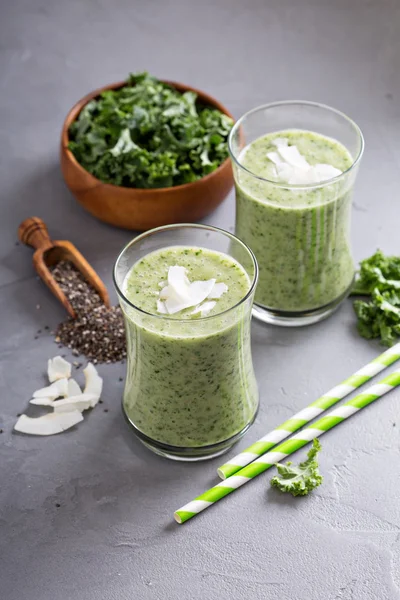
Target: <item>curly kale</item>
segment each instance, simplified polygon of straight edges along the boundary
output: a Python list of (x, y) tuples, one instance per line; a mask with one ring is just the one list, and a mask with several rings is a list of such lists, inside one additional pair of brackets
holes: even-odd
[(306, 495), (321, 484), (323, 479), (319, 472), (319, 466), (316, 458), (317, 454), (321, 449), (321, 445), (318, 439), (314, 439), (312, 447), (307, 455), (307, 460), (296, 466), (289, 462), (285, 464), (277, 464), (278, 475), (274, 477), (270, 480), (270, 484), (283, 492), (290, 493), (294, 496)]
[(146, 73), (129, 76), (126, 86), (120, 89), (106, 91), (85, 106), (69, 130), (70, 141), (69, 147), (80, 164), (101, 181), (125, 187), (144, 188), (170, 187), (195, 181), (214, 171), (228, 157), (227, 140), (233, 122), (230, 118), (214, 108), (200, 104), (195, 93), (189, 91), (182, 93)]
[(355, 300), (354, 309), (358, 318), (357, 328), (361, 336), (368, 339), (380, 338), (383, 345), (390, 346), (397, 342), (400, 335), (400, 257), (392, 256), (385, 256), (379, 249), (373, 256), (361, 262), (359, 274), (352, 291), (352, 295), (370, 296), (370, 300)]

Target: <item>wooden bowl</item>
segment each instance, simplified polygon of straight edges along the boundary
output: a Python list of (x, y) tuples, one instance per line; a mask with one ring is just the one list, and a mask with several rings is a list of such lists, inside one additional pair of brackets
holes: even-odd
[[(130, 188), (104, 183), (95, 177), (82, 167), (68, 148), (69, 138), (68, 133), (70, 125), (78, 116), (84, 106), (91, 100), (97, 97), (104, 91), (123, 87), (127, 82), (118, 82), (93, 91), (77, 102), (69, 112), (63, 124), (60, 153), (61, 167), (65, 182), (80, 204), (89, 212), (100, 220), (122, 228), (142, 231), (163, 225), (181, 222), (196, 222), (211, 213), (224, 199), (234, 184), (230, 159), (228, 158), (213, 172), (194, 182), (169, 188), (149, 189)], [(200, 102), (216, 108), (233, 119), (229, 111), (215, 99), (201, 91), (176, 82), (164, 81), (181, 92), (192, 91), (196, 93)]]

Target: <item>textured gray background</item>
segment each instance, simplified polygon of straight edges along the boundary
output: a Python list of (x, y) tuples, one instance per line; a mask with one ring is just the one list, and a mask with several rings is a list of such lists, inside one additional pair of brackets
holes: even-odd
[[(156, 75), (193, 84), (218, 97), (237, 116), (258, 104), (279, 99), (302, 98), (330, 103), (355, 118), (365, 133), (367, 147), (356, 191), (353, 226), (354, 258), (360, 259), (381, 246), (386, 252), (399, 252), (399, 116), (400, 4), (394, 0), (209, 0), (184, 2), (121, 0), (2, 0), (0, 11), (0, 146), (1, 150), (0, 333), (0, 493), (0, 597), (5, 600), (198, 600), (206, 598), (265, 600), (394, 600), (400, 598), (400, 454), (399, 392), (394, 392), (324, 437), (321, 464), (325, 482), (311, 497), (291, 499), (269, 489), (266, 474), (185, 525), (175, 525), (172, 511), (214, 483), (217, 461), (194, 465), (169, 462), (149, 453), (133, 437), (119, 412), (124, 365), (104, 367), (104, 405), (96, 408), (77, 429), (48, 439), (11, 434), (18, 413), (26, 410), (31, 391), (43, 385), (46, 360), (57, 350), (50, 336), (34, 338), (37, 330), (60, 321), (65, 314), (33, 274), (30, 249), (14, 245), (19, 221), (34, 213), (47, 220), (52, 236), (73, 240), (110, 286), (113, 258), (132, 234), (100, 224), (81, 209), (64, 186), (58, 167), (58, 139), (62, 120), (72, 104), (90, 89), (125, 77), (130, 70), (148, 69)], [(349, 300), (330, 320), (306, 329), (284, 330), (253, 323), (254, 362), (261, 391), (261, 408), (256, 424), (241, 444), (241, 448), (301, 408), (376, 355), (380, 347), (358, 337)], [(234, 200), (232, 194), (206, 222), (233, 229)]]

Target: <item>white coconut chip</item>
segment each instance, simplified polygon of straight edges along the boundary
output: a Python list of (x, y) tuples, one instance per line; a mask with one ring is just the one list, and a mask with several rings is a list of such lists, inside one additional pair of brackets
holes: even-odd
[(75, 411), (59, 413), (50, 413), (37, 418), (32, 418), (25, 415), (21, 415), (15, 425), (14, 430), (25, 434), (38, 435), (44, 436), (57, 434), (67, 430), (83, 420), (83, 416), (79, 411), (75, 410)]
[(185, 309), (185, 308), (196, 305), (191, 303), (190, 292), (190, 283), (187, 277), (185, 267), (177, 266), (171, 266), (168, 271), (168, 285), (161, 289), (159, 297), (161, 301), (163, 301), (168, 314), (173, 314)]
[(228, 291), (228, 286), (224, 283), (220, 282), (222, 283), (215, 283), (211, 291), (206, 298), (211, 299), (219, 299), (222, 295)]
[(33, 398), (30, 400), (30, 404), (41, 406), (47, 406), (52, 407), (54, 402), (54, 398), (48, 397), (41, 397), (37, 398)]
[(162, 302), (167, 314), (174, 314), (191, 306), (192, 305), (188, 298), (184, 298), (176, 293), (172, 286), (167, 286), (161, 290), (159, 298)]
[(99, 375), (97, 370), (92, 363), (89, 362), (85, 369), (83, 369), (83, 374), (84, 372), (86, 382), (84, 390), (84, 394), (89, 394), (94, 396), (94, 398), (91, 402), (92, 409), (98, 402), (100, 398), (102, 392), (103, 380)]
[(208, 315), (211, 310), (215, 307), (216, 303), (215, 301), (208, 301), (196, 307), (190, 314), (194, 315), (195, 314), (201, 313), (201, 316), (204, 317)]
[(300, 153), (298, 149), (295, 145), (289, 146), (284, 146), (280, 145), (282, 146), (278, 146), (278, 151), (279, 153), (286, 163), (297, 168), (306, 170), (310, 168), (310, 166), (306, 159)]
[(172, 288), (175, 293), (177, 297), (188, 300), (190, 296), (190, 283), (187, 277), (186, 272), (186, 267), (176, 266), (169, 267), (168, 274), (168, 285)]
[(64, 378), (65, 379), (59, 379), (54, 382), (49, 386), (36, 390), (33, 394), (33, 399), (42, 398), (50, 399), (54, 400), (59, 397), (63, 396), (64, 397), (68, 396), (68, 380)]
[(278, 165), (276, 165), (276, 169), (277, 175), (279, 180), (287, 182), (289, 182), (293, 177), (297, 171), (303, 173), (303, 170), (297, 170), (292, 166), (286, 163), (282, 163)]
[(98, 398), (96, 395), (87, 393), (81, 393), (81, 394), (63, 399), (54, 401), (52, 405), (55, 413), (64, 412), (69, 412), (77, 410), (81, 412), (85, 411), (93, 406), (98, 403)]
[(316, 172), (317, 181), (322, 181), (330, 179), (342, 174), (342, 171), (331, 165), (327, 164), (317, 164), (314, 166), (315, 174)]
[(278, 153), (279, 152), (269, 152), (268, 151), (267, 156), (275, 165), (279, 165), (286, 164), (284, 160), (282, 158)]
[(174, 314), (188, 308), (195, 307), (202, 303), (208, 296), (214, 287), (216, 280), (212, 279), (205, 281), (197, 281), (190, 283), (187, 277), (186, 268), (176, 265), (170, 267), (168, 271), (168, 285), (161, 289), (157, 306), (158, 312), (162, 314)]
[(297, 185), (301, 184), (304, 185), (317, 183), (334, 178), (342, 173), (339, 169), (328, 164), (322, 164), (310, 165), (295, 145), (289, 147), (287, 141), (283, 138), (278, 138), (273, 142), (277, 148), (277, 152), (271, 152), (267, 153), (267, 157), (273, 162), (278, 180), (286, 182), (290, 184)]
[(215, 286), (216, 282), (215, 278), (205, 281), (194, 281), (190, 286), (190, 293), (192, 302), (197, 301), (193, 305), (197, 305), (207, 298)]
[(307, 170), (299, 169), (295, 167), (291, 167), (292, 171), (283, 178), (290, 184), (297, 185), (305, 185), (309, 184), (316, 183), (316, 180), (314, 171), (311, 167)]
[(165, 306), (165, 303), (159, 299), (157, 301), (157, 312), (161, 314), (168, 314), (168, 312)]
[(82, 391), (78, 383), (77, 383), (75, 379), (72, 378), (68, 380), (68, 390), (67, 397), (77, 396), (78, 395), (82, 394)]
[(57, 356), (52, 359), (48, 359), (48, 378), (51, 383), (64, 378), (70, 378), (71, 372), (72, 367), (70, 363), (60, 356)]

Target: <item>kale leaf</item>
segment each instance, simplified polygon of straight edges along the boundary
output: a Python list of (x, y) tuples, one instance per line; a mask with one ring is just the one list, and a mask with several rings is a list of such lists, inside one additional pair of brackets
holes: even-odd
[(287, 493), (291, 493), (293, 496), (306, 495), (321, 484), (323, 479), (319, 472), (319, 466), (316, 458), (317, 454), (321, 449), (321, 445), (318, 439), (314, 438), (312, 447), (307, 454), (307, 460), (294, 467), (290, 461), (285, 464), (277, 464), (278, 475), (272, 478), (270, 481), (271, 486), (275, 487), (281, 491)]
[(380, 249), (371, 257), (361, 261), (359, 274), (351, 293), (353, 295), (371, 295), (374, 289), (377, 288), (381, 291), (391, 290), (396, 289), (400, 291), (400, 257), (390, 256), (385, 256)]
[(385, 256), (379, 249), (374, 255), (361, 262), (359, 274), (352, 291), (352, 295), (370, 296), (370, 300), (355, 300), (354, 309), (358, 319), (357, 327), (361, 336), (367, 339), (380, 338), (383, 345), (390, 346), (397, 342), (400, 332), (400, 257), (392, 256)]
[(233, 123), (232, 119), (213, 108), (201, 105), (197, 100), (197, 95), (190, 91), (182, 93), (146, 73), (130, 74), (126, 85), (118, 90), (108, 90), (85, 106), (69, 130), (70, 141), (69, 147), (77, 160), (83, 167), (103, 182), (126, 187), (143, 188), (158, 188), (175, 186), (195, 181), (214, 171), (228, 156), (227, 139)]

